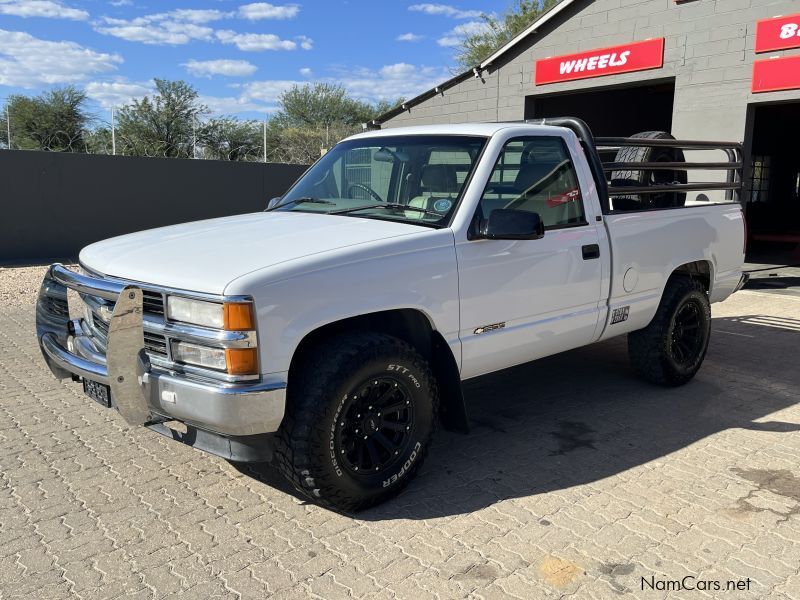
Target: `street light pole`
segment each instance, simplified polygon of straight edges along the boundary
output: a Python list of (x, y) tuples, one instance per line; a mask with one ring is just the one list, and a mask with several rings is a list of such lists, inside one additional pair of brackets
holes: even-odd
[(7, 131), (7, 149), (12, 150), (11, 141), (10, 117), (10, 115), (8, 105), (6, 105), (6, 109)]
[(116, 155), (116, 150), (115, 127), (115, 110), (113, 106), (111, 108), (111, 123), (112, 145), (112, 155)]
[(263, 162), (267, 164), (267, 121), (265, 118), (263, 125)]

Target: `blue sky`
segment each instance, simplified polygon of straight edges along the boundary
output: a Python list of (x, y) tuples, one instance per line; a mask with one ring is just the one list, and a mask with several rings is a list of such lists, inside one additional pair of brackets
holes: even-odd
[(356, 97), (372, 101), (382, 98), (411, 97), (453, 75), (455, 45), (464, 32), (479, 27), (480, 12), (500, 13), (510, 0), (486, 0), (449, 4), (394, 0), (308, 0), (294, 4), (219, 0), (0, 0), (0, 102), (13, 93), (35, 94), (53, 86), (71, 84), (87, 90), (93, 110), (101, 118), (109, 109), (151, 92), (153, 78), (182, 79), (194, 85), (213, 112), (261, 118), (273, 111), (279, 94), (296, 82), (322, 81), (342, 83)]

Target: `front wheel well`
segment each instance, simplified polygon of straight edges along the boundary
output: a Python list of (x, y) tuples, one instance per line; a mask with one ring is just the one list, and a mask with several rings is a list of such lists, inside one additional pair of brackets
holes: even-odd
[[(434, 329), (428, 317), (417, 309), (396, 309), (355, 316), (321, 326), (307, 334), (298, 345), (291, 359), (288, 380), (288, 390), (292, 389), (294, 380), (298, 377), (303, 357), (332, 339), (350, 334), (367, 332), (387, 334), (402, 340), (414, 347), (430, 365), (440, 388), (440, 417), (443, 427), (448, 430), (464, 432), (468, 432), (468, 423), (461, 385), (460, 375), (457, 363), (449, 346), (439, 331)], [(287, 400), (291, 402), (291, 393)]]

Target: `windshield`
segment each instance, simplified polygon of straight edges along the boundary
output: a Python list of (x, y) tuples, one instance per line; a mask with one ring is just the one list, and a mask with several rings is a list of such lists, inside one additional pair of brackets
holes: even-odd
[(337, 145), (318, 161), (279, 201), (277, 210), (283, 211), (339, 213), (347, 216), (411, 222), (422, 225), (440, 226), (445, 224), (456, 207), (467, 180), (486, 141), (483, 137), (447, 135), (441, 136), (406, 135), (402, 136), (363, 138), (344, 142)]

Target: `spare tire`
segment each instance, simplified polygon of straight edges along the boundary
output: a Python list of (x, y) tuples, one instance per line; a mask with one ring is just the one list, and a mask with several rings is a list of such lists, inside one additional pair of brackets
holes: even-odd
[[(653, 170), (637, 171), (612, 171), (610, 185), (615, 187), (661, 185), (672, 183), (687, 184), (687, 174), (685, 170)], [(646, 209), (679, 207), (685, 204), (686, 192), (663, 192), (652, 194), (622, 195), (616, 194), (611, 198), (612, 210), (642, 210)], [(683, 150), (673, 148), (641, 146), (620, 147), (614, 162), (685, 162)], [(662, 139), (675, 139), (671, 134), (661, 131), (648, 131), (635, 134), (630, 137), (655, 140)]]

